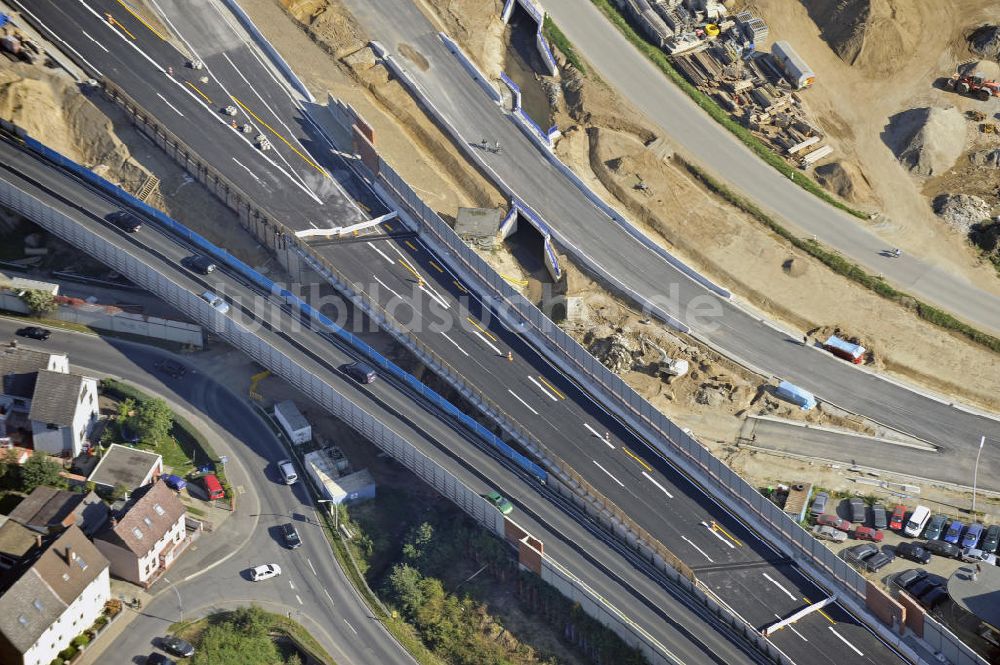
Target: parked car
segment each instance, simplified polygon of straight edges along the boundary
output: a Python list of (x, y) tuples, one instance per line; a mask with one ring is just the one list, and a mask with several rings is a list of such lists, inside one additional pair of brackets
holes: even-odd
[(867, 540), (875, 542), (881, 542), (885, 535), (879, 530), (871, 527), (859, 526), (854, 530), (854, 538), (860, 540)]
[(900, 573), (899, 573), (893, 577), (893, 584), (902, 589), (907, 589), (923, 579), (927, 577), (927, 572), (922, 569), (909, 569)]
[(865, 543), (848, 548), (844, 552), (844, 557), (848, 562), (856, 564), (861, 564), (865, 559), (878, 553), (878, 547), (871, 543)]
[(962, 561), (973, 563), (984, 563), (996, 566), (997, 558), (995, 554), (989, 553), (977, 548), (963, 548), (960, 557)]
[(889, 528), (896, 531), (899, 531), (903, 529), (903, 525), (905, 521), (906, 507), (905, 505), (897, 505), (894, 509), (889, 522)]
[(919, 563), (926, 564), (931, 560), (932, 554), (919, 544), (910, 541), (906, 541), (898, 544), (895, 548), (895, 552), (897, 556)]
[(891, 553), (885, 552), (877, 552), (877, 553), (864, 559), (863, 562), (866, 569), (871, 572), (876, 572), (887, 565), (892, 562), (894, 558)]
[(939, 539), (947, 521), (947, 516), (940, 514), (935, 514), (930, 519), (923, 535), (926, 540), (935, 540)]
[(925, 576), (922, 580), (917, 581), (908, 588), (906, 590), (912, 597), (917, 598), (931, 590), (940, 586), (939, 582)]
[(181, 262), (184, 266), (193, 271), (203, 275), (207, 275), (215, 271), (218, 268), (214, 261), (205, 255), (196, 254), (191, 256), (185, 257)]
[(47, 340), (51, 335), (51, 331), (47, 329), (37, 326), (28, 326), (16, 330), (16, 335), (18, 336), (25, 337), (41, 341)]
[(815, 525), (812, 530), (814, 537), (821, 540), (829, 540), (835, 542), (842, 542), (848, 539), (848, 534), (831, 526)]
[(850, 521), (854, 523), (865, 523), (866, 507), (864, 500), (859, 497), (854, 497), (849, 500)]
[(137, 216), (130, 212), (123, 210), (119, 210), (106, 216), (106, 220), (113, 225), (123, 231), (130, 233), (136, 232), (141, 228), (142, 222)]
[(201, 294), (202, 299), (209, 303), (214, 309), (220, 313), (224, 314), (229, 311), (229, 304), (224, 301), (220, 296), (210, 291), (206, 291)]
[(291, 523), (287, 523), (281, 526), (282, 533), (285, 544), (289, 549), (295, 549), (301, 546), (302, 542), (296, 527)]
[(996, 553), (998, 546), (1000, 543), (1000, 526), (996, 525), (992, 525), (988, 527), (980, 545), (980, 549), (989, 553)]
[(922, 547), (933, 554), (940, 556), (954, 558), (959, 558), (961, 554), (961, 549), (957, 545), (940, 540), (931, 540), (921, 544)]
[(366, 363), (358, 361), (342, 366), (341, 370), (358, 382), (364, 384), (369, 384), (375, 381), (377, 376), (376, 370)]
[(182, 477), (174, 474), (165, 474), (160, 477), (168, 487), (177, 491), (181, 491), (186, 487), (187, 483)]
[(810, 513), (814, 516), (818, 516), (824, 513), (829, 499), (829, 494), (825, 492), (818, 492), (814, 497), (813, 501), (810, 508)]
[(978, 523), (973, 523), (966, 528), (961, 538), (960, 546), (963, 548), (976, 548), (978, 545), (984, 529), (983, 525)]
[(510, 514), (513, 510), (513, 504), (499, 493), (495, 491), (491, 491), (485, 497), (504, 515)]
[(166, 374), (172, 378), (178, 379), (182, 377), (186, 374), (187, 368), (182, 364), (172, 359), (163, 359), (155, 362), (154, 367), (158, 370)]
[(825, 514), (817, 516), (816, 521), (817, 525), (825, 526), (829, 526), (842, 531), (847, 532), (852, 529), (852, 524), (848, 521), (840, 518), (835, 515)]
[(930, 610), (935, 608), (946, 601), (948, 598), (948, 593), (946, 589), (940, 586), (938, 586), (924, 593), (918, 600), (926, 609)]
[(146, 665), (177, 665), (174, 660), (158, 652), (155, 652), (148, 655), (145, 661)]
[(174, 655), (185, 658), (192, 656), (195, 651), (194, 647), (188, 642), (176, 636), (168, 636), (161, 641), (161, 648), (166, 651)]
[(877, 503), (872, 506), (871, 512), (872, 514), (872, 526), (876, 529), (887, 529), (887, 513), (884, 505)]
[(251, 581), (256, 582), (266, 580), (277, 576), (281, 574), (281, 568), (276, 564), (263, 564), (251, 569)]
[(941, 539), (948, 543), (957, 544), (965, 525), (959, 520), (952, 520), (947, 527)]

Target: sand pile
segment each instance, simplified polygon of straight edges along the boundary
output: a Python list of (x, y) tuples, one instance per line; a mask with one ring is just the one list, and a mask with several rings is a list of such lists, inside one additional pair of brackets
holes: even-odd
[(912, 174), (922, 176), (940, 175), (952, 167), (964, 151), (966, 140), (967, 123), (961, 112), (954, 107), (942, 108), (929, 107), (909, 110), (892, 116), (883, 136), (885, 141), (903, 166)]
[(979, 27), (970, 34), (968, 38), (969, 47), (972, 52), (982, 57), (1000, 61), (1000, 26), (987, 24)]
[(907, 5), (907, 0), (814, 0), (805, 4), (809, 14), (820, 30), (820, 36), (843, 61), (877, 76), (890, 75), (905, 63), (908, 54), (918, 46), (919, 19)]
[(935, 198), (933, 205), (935, 213), (951, 227), (967, 235), (975, 224), (979, 224), (989, 219), (991, 211), (991, 206), (981, 198), (973, 195), (959, 194), (951, 195), (943, 194)]
[(846, 200), (854, 202), (865, 200), (871, 196), (871, 189), (867, 180), (855, 164), (848, 162), (834, 162), (816, 167), (814, 173), (817, 181), (824, 187)]
[(27, 65), (15, 64), (0, 68), (0, 116), (15, 123), (51, 148), (131, 191), (137, 191), (148, 176), (148, 172), (131, 158), (128, 150), (114, 134), (112, 122), (69, 82), (42, 69)]

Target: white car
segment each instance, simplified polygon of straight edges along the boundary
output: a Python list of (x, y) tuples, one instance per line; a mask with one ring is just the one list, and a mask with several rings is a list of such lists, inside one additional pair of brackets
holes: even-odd
[(281, 568), (276, 564), (264, 564), (251, 569), (251, 580), (255, 582), (266, 580), (281, 574)]
[(997, 565), (997, 559), (996, 555), (989, 553), (977, 548), (963, 548), (961, 555), (961, 560), (965, 562), (974, 563), (984, 563), (992, 565)]
[(224, 314), (229, 311), (229, 305), (219, 296), (210, 291), (207, 291), (201, 294), (201, 297), (213, 307), (217, 312)]

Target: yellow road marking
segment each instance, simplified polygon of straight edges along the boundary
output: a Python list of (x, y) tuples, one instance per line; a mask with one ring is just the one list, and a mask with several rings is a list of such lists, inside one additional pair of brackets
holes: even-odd
[(429, 264), (440, 273), (444, 273), (444, 269), (439, 266), (438, 264), (433, 261), (429, 261)]
[(131, 8), (122, 0), (118, 0), (118, 3), (128, 12), (158, 37), (163, 41), (167, 41), (167, 38), (154, 28), (135, 11)]
[(408, 240), (404, 241), (406, 245), (412, 249), (412, 250), (417, 251), (417, 248), (411, 241)]
[(460, 283), (456, 280), (453, 280), (453, 282), (457, 288), (461, 290), (464, 293), (469, 293), (467, 289)]
[(417, 280), (419, 284), (423, 284), (423, 279), (419, 273), (404, 259), (400, 258), (400, 262), (408, 271), (412, 273)]
[(623, 446), (620, 448), (630, 457), (637, 462), (648, 472), (652, 472), (654, 470), (647, 463), (627, 448), (628, 447)]
[(107, 13), (106, 16), (109, 24), (117, 27), (126, 34), (134, 41), (136, 40), (135, 36), (123, 25), (119, 22), (109, 13)]
[(393, 229), (392, 225), (386, 222), (387, 223), (383, 223), (383, 225), (388, 231), (392, 231)]
[(467, 320), (493, 341), (497, 341), (497, 337), (492, 334), (491, 332), (486, 329), (477, 321), (471, 317), (467, 317)]
[(198, 93), (204, 100), (210, 104), (212, 103), (211, 99), (202, 91), (195, 85), (189, 81), (185, 81), (185, 83)]
[[(820, 613), (824, 617), (832, 624), (836, 625), (836, 622), (831, 618), (821, 609), (815, 610)], [(802, 598), (808, 603), (812, 605), (812, 601), (805, 597)]]
[(565, 395), (555, 388), (551, 383), (546, 380), (543, 376), (539, 375), (538, 378), (541, 382), (551, 390), (555, 395), (561, 399), (565, 399)]
[(528, 284), (528, 280), (517, 279), (504, 274), (499, 274), (502, 278), (510, 283), (517, 285), (524, 286)]
[(742, 546), (742, 542), (729, 533), (729, 532), (715, 522), (713, 520), (712, 524), (712, 528), (717, 531), (720, 532), (731, 540), (739, 546)]
[(329, 174), (311, 159), (294, 147), (283, 135), (278, 132), (251, 110), (236, 97), (232, 95), (231, 99), (235, 102), (249, 114), (259, 123), (270, 131), (294, 152), (307, 163), (326, 177), (330, 178)]

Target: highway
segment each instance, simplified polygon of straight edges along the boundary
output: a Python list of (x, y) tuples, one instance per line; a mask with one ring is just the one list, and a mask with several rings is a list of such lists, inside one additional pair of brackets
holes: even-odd
[[(196, 618), (222, 607), (253, 602), (278, 613), (291, 612), (340, 664), (367, 665), (374, 662), (409, 665), (414, 662), (371, 615), (336, 562), (315, 515), (312, 500), (302, 485), (287, 487), (279, 479), (273, 463), (289, 455), (248, 401), (215, 381), (197, 356), (176, 356), (153, 346), (55, 329), (47, 342), (18, 342), (30, 348), (68, 353), (73, 370), (93, 377), (115, 376), (194, 414), (228, 447), (216, 451), (231, 456), (226, 470), (234, 487), (244, 490), (238, 495), (239, 510), (215, 532), (206, 532), (149, 591), (156, 595), (114, 644), (115, 662), (138, 662), (133, 657), (148, 655), (156, 639), (168, 633), (171, 623)], [(246, 568), (274, 561), (282, 567), (282, 577), (256, 585), (245, 578)], [(295, 520), (304, 546), (293, 551), (284, 548), (276, 526)], [(169, 357), (189, 368), (181, 379), (169, 378), (155, 369), (154, 362)], [(0, 318), (0, 336), (12, 339), (24, 320)]]
[[(756, 662), (718, 628), (717, 622), (671, 586), (576, 509), (523, 473), (515, 472), (470, 443), (467, 434), (455, 424), (424, 408), (421, 402), (384, 378), (368, 386), (361, 386), (336, 369), (353, 357), (306, 328), (279, 305), (244, 307), (256, 298), (266, 300), (265, 294), (256, 293), (226, 271), (216, 271), (209, 280), (180, 269), (179, 261), (190, 252), (148, 223), (135, 235), (123, 234), (99, 221), (116, 207), (115, 203), (5, 142), (0, 142), (0, 176), (101, 233), (124, 251), (142, 256), (144, 262), (196, 294), (208, 288), (226, 295), (232, 306), (230, 315), (258, 332), (271, 344), (320, 376), (462, 480), (465, 484), (481, 494), (495, 488), (511, 499), (517, 508), (516, 521), (543, 541), (546, 553), (623, 611), (670, 651), (679, 663), (745, 663)], [(840, 630), (862, 630), (847, 614), (828, 607)], [(819, 590), (809, 584), (809, 591), (819, 595)]]
[[(431, 256), (418, 239), (389, 237), (372, 242), (325, 244), (320, 249), (333, 263), (400, 316), (409, 319), (409, 327), (464, 376), (476, 375), (479, 389), (504, 408), (598, 488), (695, 568), (708, 586), (756, 626), (763, 626), (822, 595), (796, 568), (783, 559), (606, 414), (515, 335), (487, 317), (438, 257)], [(886, 662), (893, 657), (877, 638), (838, 608), (835, 628), (822, 623), (829, 620), (818, 616), (803, 621), (795, 633), (780, 633), (773, 639), (782, 649), (805, 658), (822, 659), (831, 653), (848, 662)], [(116, 55), (117, 48), (103, 54), (81, 37), (73, 45), (115, 72), (116, 81), (142, 103), (166, 96), (175, 112), (166, 111), (159, 117), (193, 146), (203, 142), (185, 135), (192, 123), (177, 118), (202, 117), (190, 94), (176, 94), (179, 85), (152, 86), (143, 78), (149, 66)], [(62, 14), (78, 6), (74, 3), (45, 10), (46, 25), (60, 20), (55, 29), (69, 38), (71, 24), (98, 23), (92, 29), (115, 30), (91, 14)], [(148, 56), (183, 65), (183, 61), (164, 41), (147, 38), (143, 45)], [(460, 325), (439, 331), (433, 324), (438, 317), (460, 308), (460, 301), (467, 300), (472, 325), (465, 325), (465, 311), (458, 318)], [(238, 178), (240, 170), (230, 165), (216, 142), (217, 166)], [(236, 134), (218, 123), (197, 122), (197, 131), (223, 129), (222, 141)], [(240, 78), (232, 74), (222, 84), (229, 90), (240, 84), (233, 79), (268, 80), (245, 72)], [(248, 157), (244, 164), (256, 171), (270, 167)], [(243, 56), (240, 67), (260, 66), (251, 56)], [(294, 200), (312, 209), (309, 197), (296, 193)], [(296, 218), (282, 220), (292, 226), (306, 227)], [(303, 160), (300, 169), (314, 168)], [(39, 3), (34, 10), (41, 12), (46, 5)], [(210, 96), (215, 90), (201, 88)], [(418, 297), (408, 306), (411, 294)]]

